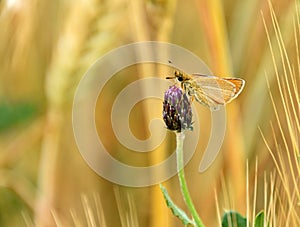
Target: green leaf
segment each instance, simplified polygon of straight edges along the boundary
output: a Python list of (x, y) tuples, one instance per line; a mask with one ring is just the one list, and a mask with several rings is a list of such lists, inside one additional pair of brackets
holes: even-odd
[(178, 207), (176, 205), (172, 200), (169, 195), (165, 187), (160, 184), (160, 188), (164, 196), (167, 206), (171, 209), (172, 213), (182, 221), (185, 226), (189, 224), (194, 225), (195, 225), (193, 221), (189, 218), (185, 212)]
[(264, 225), (264, 212), (262, 211), (258, 213), (255, 219), (255, 225), (253, 226), (258, 227), (263, 227)]
[(247, 225), (247, 219), (239, 214), (238, 212), (234, 211), (228, 211), (227, 213), (226, 211), (222, 218), (222, 227), (229, 227), (233, 226), (242, 227), (246, 227)]
[(4, 131), (20, 123), (26, 122), (27, 121), (33, 117), (37, 110), (36, 106), (31, 103), (15, 103), (13, 104), (5, 102), (0, 102), (0, 132)]

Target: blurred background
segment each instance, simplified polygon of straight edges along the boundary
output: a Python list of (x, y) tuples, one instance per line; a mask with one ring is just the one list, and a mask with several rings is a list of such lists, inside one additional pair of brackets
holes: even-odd
[[(219, 226), (224, 211), (232, 209), (251, 219), (263, 209), (270, 226), (300, 226), (300, 171), (299, 160), (300, 110), (299, 106), (300, 66), (298, 41), (300, 33), (299, 1), (268, 0), (248, 0), (244, 1), (230, 0), (167, 1), (161, 0), (82, 0), (74, 1), (0, 0), (0, 202), (0, 226), (182, 226), (181, 222), (168, 209), (158, 186), (132, 188), (114, 184), (97, 175), (85, 162), (77, 148), (72, 129), (72, 104), (76, 87), (86, 71), (97, 59), (109, 51), (122, 45), (147, 40), (170, 42), (190, 50), (206, 63), (214, 75), (244, 78), (247, 84), (238, 99), (227, 105), (227, 130), (223, 145), (217, 159), (205, 173), (198, 173), (198, 167), (210, 134), (210, 111), (198, 105), (201, 128), (201, 141), (194, 156), (185, 168), (188, 186), (197, 210), (206, 226)], [(98, 100), (95, 116), (99, 136), (112, 156), (125, 163), (138, 166), (147, 166), (158, 163), (174, 151), (175, 134), (168, 131), (165, 143), (152, 152), (139, 154), (122, 147), (118, 142), (111, 128), (110, 118), (112, 103), (120, 91), (128, 84), (143, 77), (145, 70), (133, 67), (120, 72), (125, 76), (116, 75), (105, 87)], [(161, 101), (140, 103), (133, 109), (129, 120), (134, 134), (141, 140), (149, 137), (148, 123), (154, 115), (160, 117), (162, 109)], [(187, 210), (181, 197), (177, 176), (163, 183), (175, 203), (184, 210)], [(162, 68), (156, 77), (164, 78), (171, 70)]]

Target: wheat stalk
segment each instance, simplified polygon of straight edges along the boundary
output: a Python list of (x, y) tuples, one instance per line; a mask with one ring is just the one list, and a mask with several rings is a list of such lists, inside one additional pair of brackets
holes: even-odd
[[(99, 54), (105, 52), (114, 42), (115, 40), (105, 39), (102, 32), (113, 33), (114, 26), (109, 27), (107, 31), (104, 30), (105, 18), (102, 13), (107, 9), (104, 5), (101, 9), (98, 1), (91, 0), (89, 1), (80, 1), (75, 4), (71, 4), (66, 21), (64, 25), (64, 29), (58, 39), (57, 45), (53, 52), (52, 62), (48, 70), (46, 80), (46, 89), (48, 108), (46, 123), (46, 129), (43, 140), (41, 161), (40, 166), (40, 174), (38, 183), (39, 193), (36, 209), (36, 219), (37, 225), (45, 225), (52, 223), (51, 218), (50, 211), (54, 212), (56, 208), (56, 199), (60, 195), (56, 194), (57, 188), (56, 182), (60, 175), (56, 170), (61, 151), (60, 142), (63, 137), (62, 130), (66, 116), (64, 113), (70, 107), (76, 86), (83, 73)], [(115, 1), (110, 4), (112, 10), (116, 8), (120, 10), (119, 6), (121, 1)], [(90, 30), (96, 26), (96, 32)], [(85, 50), (89, 50), (87, 55)]]
[[(280, 134), (275, 133), (276, 129), (271, 125), (273, 134), (275, 149), (272, 149), (264, 136), (263, 138), (272, 158), (274, 161), (279, 178), (279, 182), (276, 192), (279, 204), (279, 211), (275, 212), (275, 203), (272, 204), (274, 212), (270, 216), (274, 224), (279, 223), (279, 225), (291, 225), (296, 226), (300, 224), (299, 208), (298, 203), (300, 194), (299, 193), (299, 186), (300, 176), (298, 155), (299, 153), (299, 140), (298, 140), (300, 132), (299, 127), (299, 104), (297, 99), (299, 94), (296, 81), (299, 81), (299, 75), (296, 75), (291, 62), (293, 55), (289, 55), (283, 38), (282, 33), (275, 14), (271, 4), (269, 5), (270, 9), (272, 22), (279, 51), (279, 58), (281, 62), (277, 62), (274, 52), (274, 45), (270, 40), (270, 35), (266, 26), (267, 35), (272, 56), (275, 73), (275, 79), (279, 94), (279, 102), (275, 98), (268, 82), (271, 101), (275, 115), (276, 127)], [(296, 19), (293, 19), (293, 31), (292, 33), (295, 40), (295, 45), (298, 49), (297, 32), (298, 34), (299, 21), (296, 27), (294, 22), (299, 20), (298, 10), (295, 10), (296, 14)], [(299, 53), (296, 49), (296, 60), (299, 64)], [(288, 128), (284, 127), (285, 124)], [(300, 67), (298, 63), (297, 67)], [(282, 107), (283, 111), (280, 110)]]

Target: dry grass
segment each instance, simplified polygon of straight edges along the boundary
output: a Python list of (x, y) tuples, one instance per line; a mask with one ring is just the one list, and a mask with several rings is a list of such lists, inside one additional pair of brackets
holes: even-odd
[[(298, 51), (299, 23), (299, 10), (297, 5), (297, 12), (293, 19), (293, 27), (295, 55), (289, 53), (282, 37), (282, 33), (275, 14), (272, 7), (270, 9), (272, 18), (272, 22), (280, 55), (277, 57), (281, 59), (280, 67), (283, 69), (279, 71), (274, 52), (274, 48), (269, 41), (272, 54), (275, 71), (276, 85), (276, 91), (280, 93), (275, 102), (274, 93), (268, 85), (270, 97), (275, 115), (275, 122), (271, 124), (271, 130), (273, 139), (272, 142), (267, 142), (263, 132), (262, 134), (265, 142), (276, 167), (276, 175), (277, 183), (274, 192), (278, 200), (278, 204), (274, 209), (276, 211), (273, 224), (275, 225), (275, 216), (278, 226), (287, 225), (296, 226), (300, 225), (300, 209), (299, 205), (300, 193), (300, 169), (299, 160), (300, 146), (299, 142), (300, 130), (299, 123), (300, 115), (299, 84), (300, 80), (299, 73), (300, 68)], [(269, 34), (267, 34), (270, 41)]]

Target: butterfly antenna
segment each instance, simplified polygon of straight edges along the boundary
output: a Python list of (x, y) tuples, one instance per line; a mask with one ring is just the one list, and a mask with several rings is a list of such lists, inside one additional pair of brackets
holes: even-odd
[(167, 76), (169, 77), (164, 78), (167, 79), (175, 79), (176, 77), (175, 76), (171, 77)]

